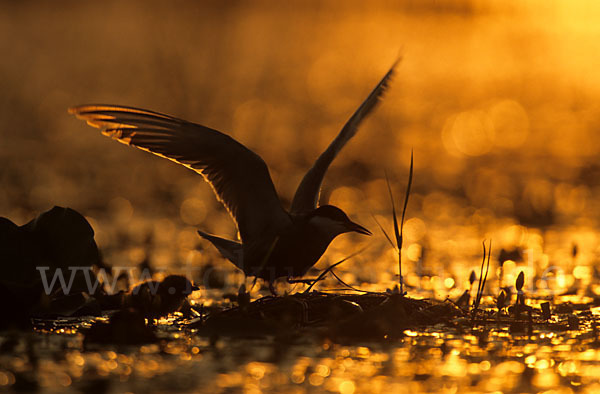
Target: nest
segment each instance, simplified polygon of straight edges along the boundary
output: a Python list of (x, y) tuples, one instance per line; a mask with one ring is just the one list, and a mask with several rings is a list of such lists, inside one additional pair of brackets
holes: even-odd
[(298, 293), (282, 297), (265, 297), (244, 305), (212, 313), (194, 325), (199, 334), (211, 337), (228, 336), (258, 338), (268, 336), (294, 336), (311, 331), (337, 342), (361, 340), (371, 340), (380, 341), (397, 339), (404, 336), (404, 331), (408, 329), (445, 323), (456, 317), (464, 315), (463, 311), (450, 302), (410, 298), (399, 294), (380, 293), (350, 294), (312, 292), (310, 293)]

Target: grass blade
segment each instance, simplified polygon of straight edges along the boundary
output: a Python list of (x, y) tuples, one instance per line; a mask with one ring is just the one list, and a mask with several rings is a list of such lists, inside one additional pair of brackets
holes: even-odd
[[(413, 157), (414, 157), (412, 148), (411, 151), (411, 158), (409, 174), (409, 178), (403, 206), (402, 215), (400, 225), (400, 233), (398, 239), (398, 246), (399, 266), (400, 288), (400, 293), (404, 295), (403, 284), (402, 269), (401, 256), (401, 252), (403, 241), (403, 229), (405, 218), (406, 211), (411, 189), (413, 177), (414, 162)], [(395, 229), (397, 234), (396, 222), (395, 224)]]
[[(412, 185), (414, 165), (414, 153), (411, 149), (411, 159), (409, 172), (409, 176), (403, 207), (400, 225), (398, 225), (398, 221), (395, 206), (393, 195), (388, 177), (386, 172), (386, 181), (392, 205), (392, 212), (394, 228), (394, 232), (396, 240), (396, 247), (398, 254), (399, 275), (400, 293), (404, 294), (403, 286), (402, 265), (402, 258), (401, 254), (403, 242), (403, 229), (408, 202)], [(382, 230), (390, 242), (391, 244), (391, 241), (383, 229)]]
[(350, 285), (344, 281), (332, 270), (330, 270), (331, 274), (343, 285), (347, 287), (347, 288), (357, 292), (366, 293), (366, 294), (371, 293), (371, 292), (364, 290), (362, 290)]
[[(480, 274), (476, 299), (473, 305), (473, 310), (477, 310), (480, 304), (489, 271), (490, 262), (492, 246), (492, 240), (490, 240), (489, 246), (486, 252), (485, 239), (483, 242), (483, 256), (480, 270)], [(487, 264), (486, 261), (486, 253), (487, 255)], [(484, 272), (484, 265), (485, 267), (485, 275)]]
[(401, 248), (402, 244), (403, 228), (407, 206), (411, 189), (413, 177), (413, 170), (414, 166), (413, 155), (413, 150), (411, 150), (411, 160), (410, 164), (409, 177), (404, 203), (401, 220), (400, 235), (400, 241), (399, 248)]
[(485, 275), (483, 279), (483, 282), (481, 292), (483, 293), (484, 288), (486, 283), (490, 265), (490, 261), (492, 250), (492, 240), (491, 238), (489, 244), (488, 248), (488, 252), (486, 268)]
[(363, 252), (366, 248), (367, 247), (365, 247), (354, 253), (335, 263), (326, 268), (303, 293), (304, 294), (308, 293), (312, 288), (315, 284), (322, 280), (323, 280), (324, 276), (334, 268), (344, 262), (350, 259)]
[(483, 255), (481, 264), (480, 269), (480, 273), (478, 282), (478, 286), (475, 300), (473, 304), (473, 310), (477, 310), (478, 309), (481, 296), (482, 283), (483, 273), (483, 268), (485, 263), (487, 251), (486, 249), (485, 240), (482, 242), (483, 250)]
[(393, 218), (394, 230), (396, 241), (396, 243), (398, 251), (402, 250), (401, 249), (401, 242), (399, 229), (398, 224), (397, 215), (396, 213), (394, 199), (388, 176), (386, 171), (385, 177), (386, 175), (386, 180), (388, 191), (389, 193), (392, 206), (392, 214)]
[(390, 237), (380, 223), (373, 214), (372, 216), (373, 218), (376, 223), (379, 227), (382, 232), (394, 250), (396, 250), (397, 249), (395, 244), (393, 242)]

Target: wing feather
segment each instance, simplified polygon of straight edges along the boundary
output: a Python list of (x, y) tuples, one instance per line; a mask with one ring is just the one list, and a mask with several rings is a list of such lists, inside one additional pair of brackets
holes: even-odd
[(305, 175), (295, 193), (291, 207), (291, 212), (294, 214), (311, 211), (317, 207), (322, 183), (326, 172), (330, 165), (337, 155), (345, 145), (356, 133), (363, 119), (367, 117), (381, 100), (393, 76), (395, 68), (402, 58), (398, 58), (386, 74), (347, 122), (337, 136), (323, 153), (319, 157), (314, 164)]
[(136, 108), (112, 105), (85, 105), (69, 109), (69, 112), (86, 121), (90, 125), (101, 129), (104, 134), (120, 142), (152, 153), (183, 165), (199, 173), (210, 183), (219, 199), (226, 207), (236, 222), (243, 242), (251, 242), (266, 234), (270, 235), (288, 224), (291, 219), (281, 205), (267, 167), (263, 160), (256, 154), (232, 138), (216, 130), (160, 113)]

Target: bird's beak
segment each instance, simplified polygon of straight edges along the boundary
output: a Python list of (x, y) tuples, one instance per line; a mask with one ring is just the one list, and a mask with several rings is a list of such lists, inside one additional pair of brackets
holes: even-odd
[(348, 225), (348, 231), (352, 232), (356, 232), (365, 235), (372, 235), (372, 233), (366, 228), (354, 222), (349, 222)]

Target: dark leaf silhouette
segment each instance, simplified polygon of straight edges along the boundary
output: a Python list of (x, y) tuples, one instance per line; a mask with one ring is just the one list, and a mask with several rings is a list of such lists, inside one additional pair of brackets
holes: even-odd
[(518, 276), (516, 280), (515, 286), (518, 292), (521, 292), (523, 288), (524, 284), (524, 273), (525, 272), (521, 271)]

